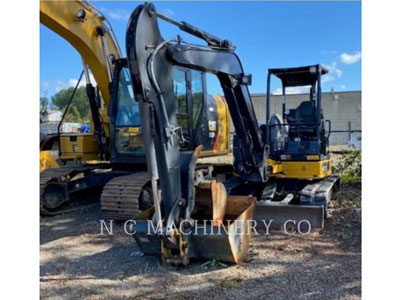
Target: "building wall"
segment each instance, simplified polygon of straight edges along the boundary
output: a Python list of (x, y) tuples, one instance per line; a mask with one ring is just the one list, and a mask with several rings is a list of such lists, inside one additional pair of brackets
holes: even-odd
[[(361, 130), (361, 91), (355, 91), (353, 92), (345, 92), (323, 93), (322, 96), (322, 106), (324, 114), (324, 118), (332, 121), (332, 130), (349, 130), (349, 122), (351, 122), (351, 130)], [(252, 101), (259, 123), (265, 123), (266, 109), (266, 99), (265, 94), (252, 94)], [(286, 108), (295, 108), (303, 101), (307, 101), (309, 98), (309, 94), (295, 94), (286, 96)], [(271, 113), (278, 113), (282, 115), (282, 95), (271, 95)]]
[[(322, 106), (325, 120), (331, 120), (332, 130), (361, 130), (361, 91), (351, 91), (347, 92), (330, 92), (322, 94)], [(254, 94), (251, 95), (258, 122), (261, 124), (265, 123), (266, 113), (266, 94)], [(286, 108), (295, 108), (303, 101), (309, 100), (309, 94), (292, 94), (286, 96)], [(359, 136), (359, 132), (352, 135), (349, 133), (333, 133), (330, 138), (331, 145), (340, 144), (346, 144), (352, 136)], [(282, 95), (271, 95), (271, 114), (276, 113), (282, 115)], [(233, 123), (230, 130), (234, 131)]]

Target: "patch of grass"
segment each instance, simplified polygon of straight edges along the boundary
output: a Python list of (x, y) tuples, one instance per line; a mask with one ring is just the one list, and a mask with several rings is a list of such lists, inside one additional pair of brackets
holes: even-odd
[(347, 239), (351, 237), (348, 233), (344, 232), (339, 232), (335, 235), (340, 238)]
[(236, 289), (240, 288), (242, 284), (243, 278), (239, 277), (235, 278), (226, 279), (228, 278), (226, 278), (221, 281), (220, 284), (221, 287), (227, 289)]
[(226, 283), (227, 287), (231, 288), (235, 288), (235, 289), (240, 287), (241, 283), (238, 281), (233, 280), (229, 281)]

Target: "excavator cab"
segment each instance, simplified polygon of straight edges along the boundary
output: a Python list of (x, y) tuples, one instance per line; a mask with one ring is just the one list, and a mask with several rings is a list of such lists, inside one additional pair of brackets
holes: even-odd
[[(199, 144), (203, 145), (203, 151), (198, 155), (203, 156), (221, 155), (227, 154), (229, 150), (229, 124), (227, 107), (224, 99), (219, 96), (213, 96), (207, 93), (206, 76), (204, 72), (181, 67), (174, 67), (171, 78), (173, 91), (177, 109), (177, 123), (181, 129), (179, 133), (180, 137), (180, 151), (193, 151)], [(110, 104), (109, 108), (111, 143), (111, 163), (122, 163), (145, 164), (144, 157), (145, 153), (139, 103), (135, 100), (131, 78), (126, 58), (115, 60), (113, 80), (110, 85)]]
[[(322, 160), (327, 157), (327, 149), (329, 137), (329, 133), (325, 129), (321, 103), (321, 76), (329, 72), (327, 69), (320, 65), (292, 68), (270, 69), (268, 77), (268, 88), (272, 75), (280, 79), (282, 84), (282, 104), (281, 117), (274, 113), (270, 119), (270, 109), (271, 103), (270, 94), (267, 92), (267, 118), (270, 122), (267, 135), (269, 138), (268, 142), (271, 148), (270, 158), (277, 161)], [(292, 101), (299, 104), (294, 106), (287, 102), (286, 89), (293, 87), (305, 87), (309, 87), (309, 94), (307, 98), (293, 99)]]

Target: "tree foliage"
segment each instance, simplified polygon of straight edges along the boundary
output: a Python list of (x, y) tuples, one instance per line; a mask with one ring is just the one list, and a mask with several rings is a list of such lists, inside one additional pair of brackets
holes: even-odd
[[(65, 119), (66, 122), (76, 122), (80, 123), (89, 121), (90, 117), (89, 118), (90, 111), (89, 104), (87, 96), (85, 87), (79, 87), (76, 92), (70, 106)], [(54, 106), (58, 109), (64, 111), (73, 92), (74, 88), (70, 87), (71, 88), (61, 90), (57, 93), (51, 97), (51, 101)]]
[(42, 112), (46, 111), (49, 105), (49, 100), (47, 96), (42, 96), (44, 97), (40, 97), (40, 112)]

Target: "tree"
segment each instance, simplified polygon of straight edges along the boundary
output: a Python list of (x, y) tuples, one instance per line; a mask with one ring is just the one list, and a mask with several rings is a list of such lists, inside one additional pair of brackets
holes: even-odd
[(82, 119), (79, 112), (76, 107), (76, 106), (71, 105), (69, 110), (65, 118), (64, 122), (81, 123), (82, 123)]
[(42, 97), (40, 97), (40, 112), (44, 112), (47, 111), (49, 104), (49, 100), (46, 95)]
[[(66, 121), (73, 122), (80, 122), (78, 123), (89, 121), (90, 117), (89, 115), (90, 111), (89, 104), (87, 96), (85, 87), (79, 87), (76, 92), (72, 101), (68, 112), (66, 116)], [(53, 96), (51, 97), (51, 101), (54, 106), (58, 109), (63, 111), (66, 107), (71, 96), (73, 92), (74, 88), (70, 87), (71, 88), (61, 90)]]

